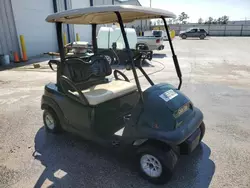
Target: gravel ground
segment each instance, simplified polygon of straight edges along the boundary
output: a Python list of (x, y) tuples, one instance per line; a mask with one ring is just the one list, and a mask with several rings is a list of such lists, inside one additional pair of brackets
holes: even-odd
[[(225, 38), (219, 37), (206, 40), (181, 40), (177, 38), (173, 41), (183, 74), (183, 84), (182, 91), (203, 111), (207, 128), (203, 144), (189, 156), (184, 156), (180, 160), (173, 178), (168, 184), (161, 187), (193, 187), (197, 188), (210, 187), (222, 188), (250, 187), (250, 130), (249, 126), (250, 108), (250, 65), (249, 48), (250, 38), (231, 37)], [(37, 187), (120, 187), (126, 188), (131, 187), (155, 187), (141, 179), (131, 163), (122, 157), (118, 156), (113, 152), (100, 147), (90, 142), (84, 141), (74, 135), (68, 134), (54, 135), (46, 133), (43, 127), (42, 114), (40, 107), (40, 102), (44, 84), (55, 81), (55, 73), (45, 68), (36, 70), (26, 66), (3, 71), (0, 72), (0, 187), (16, 187), (20, 188)], [(169, 82), (175, 85), (178, 84), (168, 45), (166, 43), (166, 49), (156, 53), (151, 65), (145, 68), (148, 73), (152, 73), (151, 78), (156, 82)], [(144, 89), (148, 86), (145, 80), (140, 78)], [(130, 72), (125, 73), (131, 76)]]

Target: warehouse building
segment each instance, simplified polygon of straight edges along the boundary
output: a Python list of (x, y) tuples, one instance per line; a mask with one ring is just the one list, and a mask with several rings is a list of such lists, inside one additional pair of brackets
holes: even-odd
[[(56, 12), (70, 9), (101, 5), (116, 4), (128, 4), (141, 6), (138, 0), (74, 0), (1, 0), (0, 7), (0, 54), (10, 55), (11, 59), (13, 59), (13, 53), (16, 52), (21, 56), (21, 50), (19, 37), (22, 35), (24, 36), (28, 57), (32, 57), (50, 51), (57, 51), (56, 29), (54, 24), (48, 23), (44, 19), (50, 14)], [(81, 41), (86, 41), (91, 42), (91, 26), (87, 25), (64, 25), (63, 32), (66, 34), (67, 42), (75, 41), (76, 33), (78, 33)], [(137, 21), (126, 26), (127, 27), (133, 27), (137, 29), (137, 31), (144, 30), (147, 26), (148, 21)]]

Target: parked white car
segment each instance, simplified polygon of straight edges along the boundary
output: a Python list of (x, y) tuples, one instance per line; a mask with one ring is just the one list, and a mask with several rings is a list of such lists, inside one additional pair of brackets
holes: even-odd
[(150, 31), (146, 31), (144, 32), (144, 36), (152, 36), (159, 37), (163, 37), (163, 40), (168, 40), (166, 31), (162, 30), (152, 30)]
[(137, 45), (142, 44), (145, 46), (145, 50), (162, 50), (164, 49), (163, 38), (163, 37), (147, 36), (139, 36), (141, 37), (137, 37)]

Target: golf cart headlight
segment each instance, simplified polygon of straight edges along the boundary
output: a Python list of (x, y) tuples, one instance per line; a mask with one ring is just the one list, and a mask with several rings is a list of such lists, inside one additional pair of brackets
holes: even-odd
[(178, 118), (179, 117), (184, 113), (190, 108), (191, 108), (191, 104), (189, 103), (188, 103), (184, 105), (174, 112), (174, 114), (173, 114), (175, 118)]

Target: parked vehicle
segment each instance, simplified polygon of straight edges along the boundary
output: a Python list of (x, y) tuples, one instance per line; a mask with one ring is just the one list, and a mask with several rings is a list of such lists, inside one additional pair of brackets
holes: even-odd
[[(124, 26), (124, 22), (132, 22), (136, 20), (146, 19), (161, 18), (166, 29), (167, 25), (165, 18), (175, 18), (175, 15), (169, 11), (138, 6), (126, 5), (115, 5), (111, 6), (97, 6), (72, 10), (68, 10), (50, 15), (45, 19), (49, 22), (56, 23), (57, 36), (61, 61), (57, 65), (57, 76), (56, 83), (50, 83), (45, 86), (44, 93), (42, 97), (41, 106), (42, 110), (44, 110), (43, 119), (45, 127), (48, 132), (56, 133), (62, 130), (70, 131), (81, 136), (86, 139), (107, 147), (111, 147), (127, 154), (135, 154), (134, 161), (141, 175), (146, 179), (155, 184), (163, 184), (170, 180), (174, 172), (175, 166), (178, 160), (178, 156), (182, 154), (189, 154), (200, 144), (205, 132), (205, 126), (203, 122), (203, 114), (180, 90), (182, 83), (182, 76), (177, 57), (174, 51), (173, 44), (168, 33), (168, 39), (177, 75), (179, 79), (179, 86), (175, 87), (167, 83), (155, 84), (141, 66), (134, 60), (141, 57), (133, 57), (125, 30)], [(113, 70), (114, 79), (109, 79), (106, 77), (112, 74), (111, 66), (103, 54), (98, 52), (96, 29), (97, 24), (109, 24), (108, 23), (119, 22), (128, 58), (128, 62), (131, 66), (135, 83), (130, 82), (130, 80), (124, 73), (119, 70)], [(66, 57), (63, 45), (62, 34), (62, 24), (89, 24), (92, 23), (92, 40), (94, 55), (86, 59), (76, 56)], [(142, 89), (137, 71), (139, 69), (151, 86), (142, 92)]]
[[(126, 64), (128, 60), (127, 52), (126, 52), (125, 48), (125, 44), (123, 39), (121, 29), (118, 27), (114, 26), (112, 27), (101, 27), (98, 32), (97, 40), (98, 52), (104, 54), (108, 59), (111, 64)], [(152, 54), (153, 54), (152, 50), (148, 48), (145, 44), (143, 45), (137, 41), (137, 37), (135, 29), (131, 28), (125, 28), (125, 30), (133, 56), (142, 57), (137, 61), (141, 61), (145, 59), (151, 60), (152, 58)], [(138, 56), (138, 54), (142, 54), (142, 56)]]
[(163, 38), (164, 37), (148, 36), (139, 36), (141, 37), (137, 37), (137, 45), (143, 45), (145, 46), (145, 50), (162, 50), (164, 49)]
[[(166, 31), (162, 30), (152, 30), (150, 31), (146, 31), (144, 32), (144, 36), (152, 36), (159, 37), (163, 37), (163, 40), (166, 41), (168, 40), (167, 33)], [(173, 30), (169, 30), (169, 32), (172, 40), (175, 36), (175, 31)]]
[(179, 37), (181, 37), (183, 39), (190, 38), (188, 37), (192, 38), (196, 38), (205, 39), (208, 34), (206, 30), (204, 29), (195, 28), (191, 28), (185, 31), (181, 31), (179, 35)]
[(164, 39), (166, 42), (167, 38), (167, 33), (165, 31), (161, 30), (152, 30), (152, 32), (153, 36), (158, 37), (163, 37), (163, 41)]

